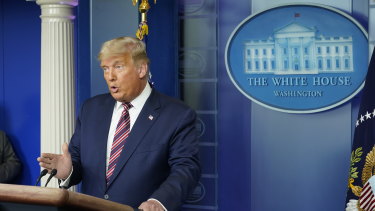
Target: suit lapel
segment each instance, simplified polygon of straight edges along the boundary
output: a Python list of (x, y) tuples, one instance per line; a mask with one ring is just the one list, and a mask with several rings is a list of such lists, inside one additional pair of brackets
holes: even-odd
[(133, 154), (137, 147), (142, 141), (144, 137), (157, 119), (159, 115), (158, 109), (160, 108), (160, 103), (157, 97), (157, 93), (153, 90), (150, 96), (146, 102), (135, 123), (127, 139), (123, 150), (120, 156), (117, 164), (108, 186), (110, 186), (116, 178), (129, 159)]

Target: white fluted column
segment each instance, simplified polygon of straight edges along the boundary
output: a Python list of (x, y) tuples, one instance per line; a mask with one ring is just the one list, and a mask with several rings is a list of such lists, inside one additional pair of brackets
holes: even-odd
[[(41, 20), (42, 24), (41, 31), (41, 152), (62, 153), (61, 147), (64, 142), (68, 142), (71, 137), (74, 128), (75, 104), (75, 96), (73, 44), (73, 21), (75, 17), (73, 14), (73, 7), (78, 5), (78, 0), (36, 0), (37, 4), (41, 6)], [(57, 180), (53, 178), (47, 187), (58, 187)], [(45, 176), (40, 184), (44, 185), (48, 176)]]

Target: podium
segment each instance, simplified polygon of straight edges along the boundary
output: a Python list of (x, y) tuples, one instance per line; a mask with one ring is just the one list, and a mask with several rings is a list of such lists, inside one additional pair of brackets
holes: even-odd
[(47, 211), (56, 210), (61, 211), (70, 210), (105, 211), (135, 211), (132, 207), (114, 202), (83, 194), (70, 191), (69, 190), (53, 188), (20, 185), (0, 184), (0, 211), (16, 211), (25, 210), (30, 211), (34, 210), (43, 211)]

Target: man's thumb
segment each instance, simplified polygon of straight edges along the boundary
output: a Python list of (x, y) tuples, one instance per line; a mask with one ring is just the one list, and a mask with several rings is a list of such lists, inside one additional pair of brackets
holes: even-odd
[(63, 143), (62, 147), (62, 151), (64, 155), (69, 155), (70, 154), (68, 148), (68, 144), (67, 143)]

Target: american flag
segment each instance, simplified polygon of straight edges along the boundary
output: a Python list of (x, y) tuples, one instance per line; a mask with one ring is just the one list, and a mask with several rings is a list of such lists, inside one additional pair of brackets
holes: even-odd
[(375, 208), (375, 198), (373, 190), (373, 185), (375, 188), (375, 176), (372, 176), (365, 184), (362, 190), (359, 201), (360, 207), (361, 208), (366, 211), (373, 211)]
[[(366, 211), (373, 211), (375, 207), (375, 197), (374, 193), (375, 187), (375, 178), (372, 174), (374, 166), (372, 166), (372, 162), (367, 162), (367, 156), (374, 153), (375, 149), (375, 75), (375, 51), (374, 51), (369, 65), (364, 88), (363, 88), (360, 106), (358, 116), (355, 127), (354, 137), (352, 149), (350, 170), (346, 203), (347, 205), (350, 201), (359, 200), (359, 206)], [(371, 168), (369, 172), (366, 170), (365, 177), (363, 169)]]

